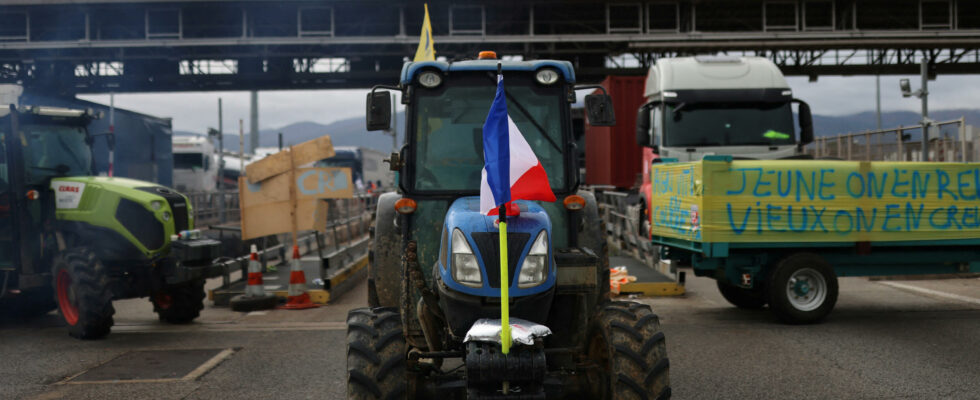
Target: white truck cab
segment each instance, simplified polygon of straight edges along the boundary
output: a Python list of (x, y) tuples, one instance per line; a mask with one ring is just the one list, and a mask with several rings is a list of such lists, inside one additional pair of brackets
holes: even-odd
[[(637, 118), (637, 140), (640, 145), (650, 147), (662, 158), (674, 158), (680, 161), (697, 161), (708, 155), (730, 155), (737, 159), (765, 159), (806, 158), (802, 147), (813, 141), (812, 118), (807, 104), (792, 97), (792, 91), (777, 66), (767, 59), (759, 57), (697, 56), (659, 59), (648, 71), (644, 94), (647, 101), (641, 108)], [(796, 129), (791, 105), (795, 102), (799, 104), (799, 129)]]
[(216, 190), (217, 186), (218, 170), (217, 159), (214, 146), (206, 136), (174, 136), (172, 140), (174, 165), (173, 176), (174, 188), (181, 192), (208, 192)]

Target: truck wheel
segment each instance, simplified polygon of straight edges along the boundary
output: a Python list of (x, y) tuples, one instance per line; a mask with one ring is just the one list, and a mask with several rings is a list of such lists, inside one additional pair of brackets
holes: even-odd
[(838, 282), (832, 267), (821, 256), (811, 253), (795, 253), (779, 261), (772, 273), (768, 288), (770, 308), (778, 319), (786, 323), (795, 324), (802, 324), (818, 322), (831, 312), (836, 302), (838, 295)]
[(100, 262), (92, 251), (83, 247), (70, 248), (54, 259), (53, 273), (55, 293), (61, 315), (67, 324), (70, 336), (81, 339), (97, 339), (106, 336), (114, 323), (113, 316), (115, 311), (112, 305), (112, 296), (109, 280), (105, 266)]
[(174, 324), (181, 324), (188, 323), (197, 318), (204, 306), (203, 302), (205, 297), (204, 286), (204, 280), (199, 280), (176, 285), (167, 286), (163, 291), (153, 293), (150, 298), (154, 308), (154, 312), (158, 313), (160, 320)]
[(660, 328), (659, 319), (648, 305), (634, 302), (608, 302), (599, 306), (599, 310), (590, 327), (587, 345), (587, 357), (599, 367), (593, 368), (586, 376), (586, 387), (591, 390), (592, 398), (606, 400), (637, 399), (668, 399), (671, 394), (669, 382), (669, 362), (663, 333)]
[(717, 287), (724, 298), (730, 303), (738, 308), (749, 309), (760, 309), (764, 307), (766, 303), (765, 295), (763, 291), (758, 289), (749, 289), (743, 288), (718, 280)]
[(402, 328), (400, 312), (396, 309), (388, 306), (378, 308), (360, 308), (349, 311), (347, 319), (347, 399), (401, 399), (407, 397), (406, 344)]

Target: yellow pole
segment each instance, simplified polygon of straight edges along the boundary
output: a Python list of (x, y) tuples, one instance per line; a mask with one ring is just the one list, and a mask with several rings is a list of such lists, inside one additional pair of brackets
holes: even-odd
[[(507, 236), (506, 223), (502, 217), (499, 224), (500, 256), (501, 308), (501, 336), (502, 352), (508, 355), (511, 344), (511, 330), (509, 324), (509, 290), (508, 267)], [(505, 212), (503, 207), (501, 207), (501, 212)]]

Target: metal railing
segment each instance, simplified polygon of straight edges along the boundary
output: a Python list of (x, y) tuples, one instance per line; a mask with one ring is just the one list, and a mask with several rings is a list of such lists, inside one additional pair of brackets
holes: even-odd
[[(818, 159), (832, 158), (855, 161), (922, 161), (922, 124), (888, 129), (817, 137), (813, 143), (807, 147), (807, 152)], [(952, 162), (969, 162), (980, 161), (980, 148), (972, 132), (972, 127), (965, 124), (965, 118), (932, 123), (929, 135), (929, 161)], [(917, 136), (918, 140), (909, 140), (913, 136)]]

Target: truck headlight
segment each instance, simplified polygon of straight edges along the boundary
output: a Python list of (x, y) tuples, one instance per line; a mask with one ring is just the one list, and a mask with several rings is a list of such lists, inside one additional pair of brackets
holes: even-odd
[(547, 276), (548, 268), (548, 243), (547, 236), (545, 231), (541, 231), (532, 245), (528, 254), (525, 258), (520, 271), (518, 283), (518, 288), (527, 288), (537, 286), (544, 282)]
[(464, 235), (458, 228), (453, 231), (452, 244), (452, 276), (455, 281), (466, 286), (475, 287), (482, 287), (482, 275), (480, 269), (479, 263)]

